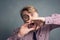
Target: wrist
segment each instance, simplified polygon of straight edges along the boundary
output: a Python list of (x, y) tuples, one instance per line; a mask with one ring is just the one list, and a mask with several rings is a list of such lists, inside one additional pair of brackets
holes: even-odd
[(43, 17), (41, 17), (42, 21), (45, 22), (45, 18)]
[(44, 22), (45, 22), (45, 17), (38, 17), (36, 18), (31, 19), (34, 20), (40, 20)]

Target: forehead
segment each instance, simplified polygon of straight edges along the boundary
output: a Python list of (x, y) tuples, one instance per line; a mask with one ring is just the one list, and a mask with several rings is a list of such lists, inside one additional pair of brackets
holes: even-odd
[(28, 13), (28, 11), (24, 11), (21, 13)]
[(39, 13), (35, 12), (31, 12), (26, 10), (22, 12), (23, 16), (24, 14), (31, 15), (34, 16), (32, 15), (37, 15)]
[(26, 11), (21, 12), (24, 14), (34, 14), (32, 12)]

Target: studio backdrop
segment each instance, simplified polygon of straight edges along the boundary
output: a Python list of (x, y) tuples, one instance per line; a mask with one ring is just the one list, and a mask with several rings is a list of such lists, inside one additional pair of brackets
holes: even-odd
[[(23, 22), (20, 16), (19, 12), (24, 6), (28, 5), (32, 5), (33, 6), (38, 10), (39, 16), (48, 16), (54, 13), (60, 13), (60, 0), (0, 0), (0, 40), (5, 40), (12, 34), (13, 30), (19, 27), (20, 27)], [(60, 28), (57, 28), (53, 30), (50, 32), (50, 35), (49, 40), (60, 40)]]

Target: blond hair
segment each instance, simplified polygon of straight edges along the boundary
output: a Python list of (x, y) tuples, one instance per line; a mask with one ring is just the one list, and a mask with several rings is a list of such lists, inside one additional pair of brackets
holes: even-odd
[(29, 6), (24, 7), (20, 12), (21, 17), (23, 18), (22, 13), (23, 15), (23, 11), (25, 11), (30, 12), (33, 16), (33, 12), (37, 12), (36, 8), (32, 6), (28, 5)]

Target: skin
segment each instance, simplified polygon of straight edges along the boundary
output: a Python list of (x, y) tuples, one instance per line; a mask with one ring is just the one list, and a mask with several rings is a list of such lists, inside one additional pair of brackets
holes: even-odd
[[(21, 37), (22, 37), (27, 34), (31, 31), (34, 31), (36, 28), (36, 30), (40, 27), (35, 28), (34, 26), (31, 28), (26, 27), (31, 23), (31, 20), (37, 20), (38, 19), (44, 21), (45, 20), (42, 16), (41, 18), (39, 17), (37, 12), (32, 12), (34, 13), (33, 17), (30, 12), (24, 11), (23, 10), (23, 14), (25, 14), (29, 15), (30, 18), (29, 21), (24, 22), (24, 23), (21, 27), (18, 33), (18, 36)], [(25, 21), (24, 18), (23, 21)], [(30, 23), (27, 23), (28, 22)]]

